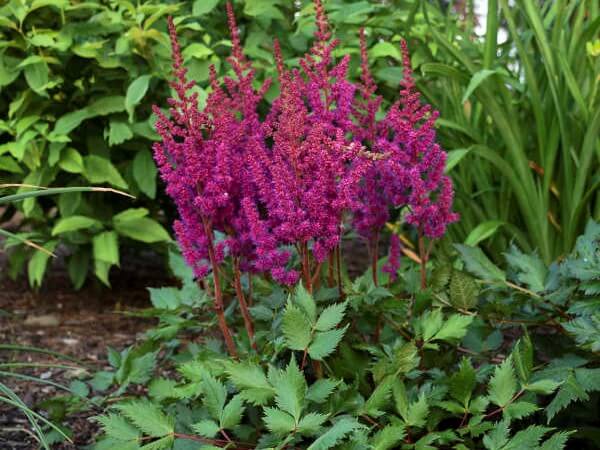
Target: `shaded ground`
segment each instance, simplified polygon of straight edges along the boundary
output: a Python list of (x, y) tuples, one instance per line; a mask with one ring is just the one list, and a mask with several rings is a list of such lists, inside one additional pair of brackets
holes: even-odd
[[(112, 291), (90, 283), (81, 292), (73, 292), (63, 271), (59, 269), (46, 282), (40, 291), (36, 293), (29, 290), (25, 281), (15, 282), (0, 278), (0, 344), (15, 344), (38, 347), (57, 352), (76, 358), (94, 370), (108, 366), (105, 349), (109, 346), (119, 349), (132, 344), (154, 322), (125, 315), (121, 311), (149, 306), (145, 286), (159, 286), (169, 283), (163, 271), (156, 267), (137, 267), (134, 271), (115, 273)], [(6, 404), (0, 403), (0, 450), (37, 449), (38, 445), (29, 431), (30, 427), (25, 417)], [(54, 387), (0, 375), (0, 381), (15, 391), (28, 406), (33, 406), (61, 392)], [(74, 430), (74, 444), (63, 444), (52, 446), (57, 449), (79, 449), (92, 441), (96, 428), (86, 417), (99, 413), (92, 411), (88, 413), (79, 413), (69, 417), (68, 426)], [(76, 377), (81, 375), (81, 370), (37, 367), (19, 370), (19, 372), (44, 378), (67, 385)], [(0, 363), (24, 361), (32, 363), (56, 363), (76, 365), (43, 353), (0, 351)]]

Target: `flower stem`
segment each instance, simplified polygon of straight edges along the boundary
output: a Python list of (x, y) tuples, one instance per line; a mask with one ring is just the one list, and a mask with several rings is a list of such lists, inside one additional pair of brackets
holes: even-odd
[(214, 249), (213, 237), (212, 230), (208, 222), (204, 220), (204, 229), (208, 243), (208, 252), (213, 274), (214, 288), (214, 307), (220, 329), (230, 356), (237, 358), (237, 351), (232, 336), (232, 334), (226, 322), (225, 317), (223, 303), (223, 297), (221, 289), (219, 272)]
[(421, 280), (421, 288), (426, 290), (426, 266), (428, 257), (427, 253), (425, 249), (425, 240), (422, 229), (419, 229), (419, 236), (418, 240), (419, 248), (420, 266)]
[(243, 318), (246, 331), (251, 345), (254, 350), (258, 351), (254, 336), (254, 332), (253, 325), (251, 317), (241, 283), (241, 274), (240, 269), (239, 258), (235, 256), (234, 261), (234, 284), (238, 301)]

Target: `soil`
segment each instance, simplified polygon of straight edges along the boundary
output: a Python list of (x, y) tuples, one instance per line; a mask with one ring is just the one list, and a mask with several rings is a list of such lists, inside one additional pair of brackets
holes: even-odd
[[(38, 292), (31, 291), (24, 280), (16, 282), (0, 278), (0, 344), (13, 344), (36, 347), (60, 353), (76, 359), (89, 368), (89, 373), (107, 367), (107, 346), (120, 349), (135, 343), (146, 329), (154, 324), (152, 320), (133, 317), (123, 313), (149, 306), (146, 287), (167, 285), (173, 281), (165, 278), (165, 272), (157, 265), (153, 267), (138, 267), (133, 270), (114, 272), (111, 291), (90, 281), (80, 292), (73, 291), (63, 269), (54, 270)], [(0, 403), (0, 450), (22, 450), (39, 448), (28, 421), (23, 414), (5, 403)], [(0, 374), (0, 382), (8, 386), (30, 407), (41, 413), (36, 407), (42, 401), (64, 393), (51, 386)], [(52, 448), (57, 450), (80, 449), (93, 442), (98, 427), (88, 418), (100, 412), (92, 410), (69, 415), (65, 423), (73, 432), (73, 443), (54, 444)], [(19, 373), (43, 378), (66, 386), (74, 379), (85, 373), (80, 369), (62, 369), (43, 367), (18, 369)], [(16, 362), (65, 364), (71, 366), (79, 365), (44, 353), (0, 350), (0, 363)]]

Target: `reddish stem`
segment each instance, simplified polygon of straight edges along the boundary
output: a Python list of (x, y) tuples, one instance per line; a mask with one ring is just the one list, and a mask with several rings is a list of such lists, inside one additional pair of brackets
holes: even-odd
[(371, 263), (372, 276), (374, 284), (377, 288), (378, 284), (378, 270), (377, 266), (378, 262), (379, 246), (379, 233), (376, 233), (374, 238), (370, 241)]
[(307, 243), (302, 243), (302, 258), (303, 274), (305, 285), (307, 291), (312, 294), (312, 283), (310, 267), (310, 258), (309, 251)]
[(345, 296), (343, 290), (341, 271), (341, 263), (342, 259), (341, 254), (341, 241), (336, 248), (336, 257), (337, 277), (338, 289), (340, 297), (343, 300)]
[(246, 331), (251, 345), (254, 350), (258, 351), (254, 336), (253, 322), (251, 317), (241, 283), (241, 274), (240, 269), (239, 258), (235, 257), (234, 260), (234, 284), (238, 301), (243, 318)]
[(220, 329), (230, 356), (237, 358), (237, 351), (232, 336), (232, 334), (226, 322), (225, 317), (223, 303), (223, 297), (220, 284), (220, 280), (218, 266), (215, 255), (213, 240), (212, 230), (208, 222), (204, 220), (204, 230), (207, 238), (209, 258), (212, 268), (214, 287), (214, 307)]
[(422, 229), (419, 229), (419, 236), (418, 240), (419, 248), (420, 266), (421, 278), (421, 288), (426, 290), (426, 266), (428, 257), (427, 253), (425, 249), (425, 241)]
[(335, 282), (334, 277), (335, 252), (335, 250), (334, 250), (329, 254), (328, 261), (328, 278), (327, 276), (328, 283), (328, 287), (333, 287)]

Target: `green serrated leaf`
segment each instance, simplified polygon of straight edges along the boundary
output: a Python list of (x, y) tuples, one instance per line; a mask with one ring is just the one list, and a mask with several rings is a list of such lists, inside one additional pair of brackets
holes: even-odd
[(240, 424), (244, 411), (244, 398), (240, 395), (236, 395), (231, 399), (223, 409), (221, 416), (220, 423), (221, 428), (226, 429), (230, 429)]
[(324, 309), (320, 315), (315, 325), (315, 329), (319, 331), (326, 331), (330, 330), (338, 325), (342, 321), (347, 304), (345, 303), (339, 303), (328, 306)]
[(220, 427), (215, 421), (206, 419), (192, 425), (191, 426), (192, 429), (201, 436), (208, 438), (212, 438), (220, 431)]
[(312, 342), (308, 348), (308, 353), (314, 360), (322, 360), (334, 352), (349, 326), (347, 324), (344, 328), (340, 328), (329, 331), (321, 332), (316, 333)]
[(283, 315), (282, 326), (282, 331), (289, 349), (302, 351), (308, 347), (311, 341), (312, 335), (311, 330), (312, 326), (304, 311), (288, 302)]
[(512, 356), (508, 356), (499, 366), (497, 366), (489, 383), (488, 397), (491, 402), (501, 407), (506, 406), (517, 392), (517, 382), (513, 367)]
[(490, 261), (480, 248), (458, 244), (454, 244), (455, 248), (459, 251), (468, 271), (484, 280), (489, 281), (504, 282), (506, 281), (506, 277), (505, 273)]
[(471, 276), (459, 271), (453, 271), (450, 283), (450, 302), (455, 308), (463, 310), (468, 310), (473, 308), (477, 305), (478, 287), (475, 281)]
[(123, 417), (116, 414), (108, 413), (110, 414), (99, 416), (96, 418), (101, 425), (106, 435), (119, 441), (132, 441), (137, 442), (141, 436), (141, 433), (130, 423)]
[(115, 407), (133, 423), (138, 428), (146, 435), (154, 437), (162, 437), (174, 433), (174, 419), (166, 415), (160, 410), (158, 406), (147, 400), (135, 400), (125, 403), (117, 404)]
[(293, 417), (289, 414), (278, 409), (270, 407), (265, 407), (263, 419), (268, 430), (275, 434), (282, 435), (288, 434), (296, 428), (296, 423)]

